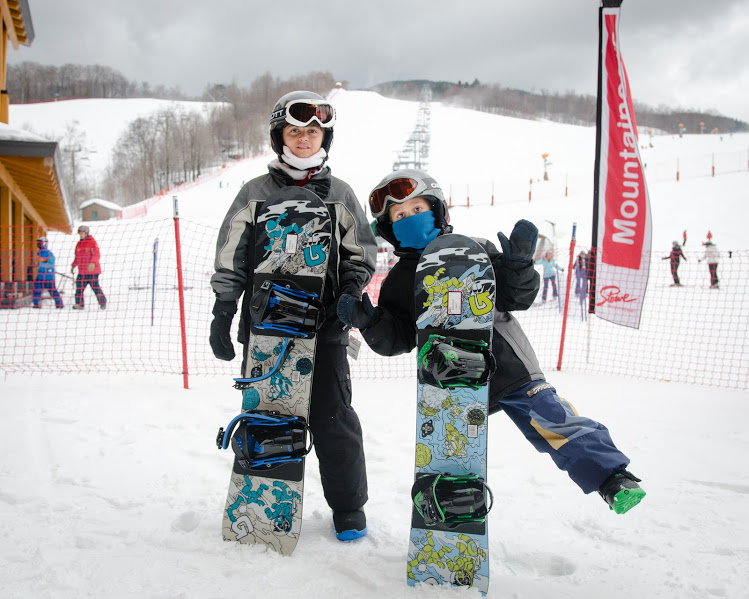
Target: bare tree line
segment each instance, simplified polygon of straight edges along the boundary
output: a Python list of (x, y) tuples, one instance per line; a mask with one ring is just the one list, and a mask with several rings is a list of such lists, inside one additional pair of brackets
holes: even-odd
[[(200, 100), (213, 103), (208, 115), (190, 112), (176, 105), (131, 122), (116, 144), (110, 166), (102, 180), (90, 180), (83, 176), (78, 154), (85, 145), (85, 133), (80, 131), (76, 123), (68, 123), (62, 139), (57, 139), (63, 152), (63, 179), (75, 206), (93, 197), (102, 197), (123, 206), (130, 205), (176, 185), (194, 180), (209, 169), (263, 150), (268, 144), (268, 120), (275, 101), (289, 91), (305, 88), (325, 95), (337, 82), (328, 72), (315, 72), (284, 80), (273, 77), (268, 73), (256, 78), (247, 89), (235, 84), (208, 84)], [(169, 90), (129, 81), (110, 67), (70, 65), (54, 67), (25, 62), (8, 66), (7, 87), (12, 102), (45, 101), (68, 98), (124, 98), (147, 97), (175, 100), (189, 100), (177, 89)]]
[[(102, 180), (92, 181), (76, 175), (76, 155), (83, 143), (75, 125), (68, 126), (64, 138), (58, 140), (64, 153), (63, 174), (66, 186), (76, 206), (92, 197), (103, 197), (124, 206), (137, 202), (180, 183), (192, 181), (211, 168), (263, 150), (268, 144), (268, 118), (274, 102), (287, 91), (306, 89), (324, 94), (335, 86), (336, 80), (329, 72), (315, 72), (283, 80), (268, 73), (256, 78), (248, 88), (232, 84), (208, 84), (200, 98), (189, 98), (178, 89), (129, 81), (115, 69), (99, 65), (66, 65), (59, 67), (24, 62), (8, 65), (7, 88), (12, 102), (34, 102), (70, 98), (126, 98), (147, 97), (174, 100), (200, 100), (213, 103), (213, 109), (206, 115), (187, 112), (175, 106), (132, 122), (116, 145), (110, 167)], [(411, 80), (379, 84), (371, 89), (386, 96), (418, 101), (424, 84), (431, 87), (433, 101), (519, 118), (546, 119), (570, 124), (593, 125), (596, 117), (596, 97), (574, 93), (528, 92), (492, 84)], [(729, 132), (749, 130), (747, 123), (719, 115), (685, 111), (673, 111), (663, 107), (656, 109), (635, 103), (638, 126), (673, 133)]]
[(268, 74), (259, 77), (246, 89), (235, 85), (211, 85), (206, 88), (203, 99), (214, 104), (207, 117), (175, 108), (164, 109), (148, 117), (139, 118), (131, 122), (117, 144), (112, 159), (112, 166), (102, 184), (106, 197), (124, 206), (136, 202), (179, 184), (193, 181), (208, 169), (261, 151), (269, 144), (268, 129), (269, 116), (275, 102), (281, 95), (296, 89), (308, 89), (325, 95), (336, 83), (330, 73), (314, 73), (286, 80), (275, 79)]
[(149, 116), (136, 119), (129, 124), (124, 134), (120, 137), (113, 153), (111, 165), (102, 183), (103, 195), (121, 205), (128, 205), (149, 197), (178, 184), (196, 179), (209, 167), (217, 164), (221, 158), (211, 131), (210, 118), (206, 120), (203, 115), (178, 108), (165, 108)]
[(6, 87), (11, 101), (15, 103), (29, 103), (74, 98), (138, 98), (147, 97), (176, 100), (188, 99), (179, 88), (168, 88), (160, 85), (153, 88), (147, 83), (127, 80), (119, 71), (106, 66), (67, 64), (59, 67), (26, 61), (19, 64), (7, 64)]
[[(543, 91), (537, 93), (503, 87), (497, 84), (481, 84), (477, 79), (470, 83), (435, 82), (415, 80), (411, 81), (397, 81), (376, 85), (372, 89), (384, 95), (401, 99), (417, 100), (421, 89), (425, 84), (431, 87), (434, 100), (461, 107), (507, 116), (530, 119), (543, 119), (570, 124), (593, 126), (596, 120), (596, 97), (572, 92), (558, 93)], [(749, 131), (749, 124), (739, 120), (717, 114), (696, 111), (674, 110), (664, 106), (654, 108), (635, 101), (635, 110), (638, 126), (670, 133), (707, 133), (714, 132), (725, 133)]]

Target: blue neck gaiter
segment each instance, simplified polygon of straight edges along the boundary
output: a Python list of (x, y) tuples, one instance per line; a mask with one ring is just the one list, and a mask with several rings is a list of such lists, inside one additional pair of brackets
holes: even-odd
[(435, 225), (434, 216), (431, 211), (425, 211), (410, 216), (401, 220), (396, 221), (392, 226), (393, 234), (399, 242), (402, 248), (413, 248), (418, 250), (422, 250), (433, 240), (439, 235), (440, 231)]

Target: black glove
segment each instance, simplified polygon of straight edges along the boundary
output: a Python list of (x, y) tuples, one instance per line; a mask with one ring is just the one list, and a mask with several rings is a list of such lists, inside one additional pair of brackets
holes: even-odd
[(361, 300), (354, 296), (349, 294), (344, 294), (340, 296), (337, 307), (337, 313), (340, 320), (348, 326), (352, 326), (359, 329), (365, 329), (370, 326), (375, 322), (377, 314), (375, 308), (372, 304), (367, 293), (364, 293)]
[(235, 351), (231, 339), (231, 326), (233, 317), (237, 310), (237, 305), (233, 302), (228, 302), (216, 300), (212, 313), (214, 317), (210, 327), (210, 334), (209, 341), (215, 357), (221, 360), (230, 361), (234, 359), (235, 355)]
[(538, 229), (534, 224), (527, 220), (521, 219), (515, 225), (509, 239), (501, 232), (496, 233), (504, 255), (509, 260), (521, 262), (532, 260), (535, 252), (538, 236)]

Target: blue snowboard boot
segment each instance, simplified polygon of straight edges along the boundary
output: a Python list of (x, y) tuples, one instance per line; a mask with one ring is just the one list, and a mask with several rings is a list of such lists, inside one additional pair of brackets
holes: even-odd
[(367, 534), (366, 517), (362, 509), (347, 511), (333, 511), (333, 519), (337, 538), (342, 541), (348, 541), (357, 539), (363, 537)]

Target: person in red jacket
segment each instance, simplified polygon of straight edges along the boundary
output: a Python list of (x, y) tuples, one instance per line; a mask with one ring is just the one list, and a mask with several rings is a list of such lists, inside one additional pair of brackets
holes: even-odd
[(100, 253), (98, 245), (94, 238), (90, 235), (88, 226), (82, 225), (77, 229), (80, 237), (75, 249), (75, 257), (71, 267), (71, 273), (75, 273), (75, 268), (78, 267), (78, 274), (76, 280), (75, 304), (71, 308), (80, 310), (84, 308), (84, 291), (87, 285), (90, 285), (97, 298), (100, 308), (106, 309), (107, 300), (99, 284), (98, 278), (101, 273), (100, 258)]

